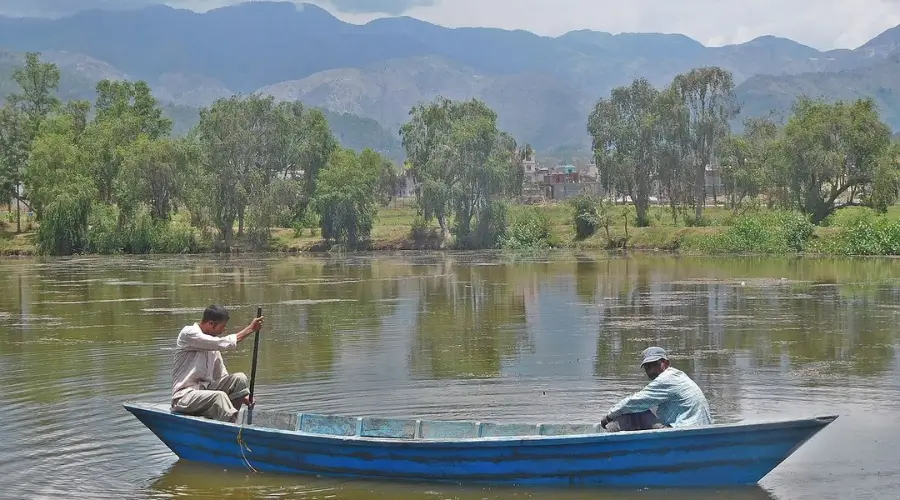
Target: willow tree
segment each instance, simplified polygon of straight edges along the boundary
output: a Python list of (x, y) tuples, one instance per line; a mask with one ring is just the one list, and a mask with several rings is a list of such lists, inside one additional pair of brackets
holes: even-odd
[(686, 105), (672, 86), (662, 90), (657, 97), (655, 111), (659, 121), (660, 133), (658, 150), (657, 180), (659, 187), (660, 198), (667, 198), (673, 219), (677, 223), (679, 215), (692, 198), (693, 183), (692, 158), (689, 139), (689, 113)]
[[(210, 108), (201, 110), (201, 118), (196, 130), (202, 161), (204, 185), (200, 188), (210, 193), (211, 215), (228, 249), (233, 244), (234, 222), (238, 223), (238, 235), (243, 235), (245, 218), (248, 214), (254, 241), (265, 242), (275, 215), (288, 205), (287, 210), (299, 217), (314, 194), (318, 175), (338, 145), (321, 111), (304, 108), (301, 104), (276, 104), (271, 96), (252, 95), (247, 97), (234, 96), (216, 101)], [(192, 204), (202, 199), (194, 195)]]
[[(891, 147), (891, 130), (880, 118), (874, 101), (869, 98), (850, 102), (840, 101), (832, 103), (803, 97), (795, 103), (793, 114), (785, 126), (781, 140), (781, 151), (784, 156), (782, 178), (789, 184), (791, 198), (795, 207), (810, 216), (813, 223), (818, 223), (840, 208), (858, 205), (870, 205), (876, 201), (882, 205), (892, 203), (896, 198), (896, 192), (891, 192), (890, 186), (895, 184), (897, 164), (895, 150)], [(861, 196), (864, 201), (852, 200), (851, 192)]]
[(340, 148), (332, 154), (327, 165), (320, 173), (317, 183), (317, 189), (311, 205), (318, 213), (323, 238), (338, 243), (346, 244), (349, 248), (358, 248), (369, 240), (377, 212), (377, 187), (384, 161), (382, 156), (370, 149), (366, 149), (358, 156), (353, 150)]
[(755, 197), (765, 192), (778, 195), (774, 190), (780, 189), (778, 180), (779, 170), (776, 147), (780, 131), (775, 123), (770, 118), (747, 118), (744, 122), (744, 133), (739, 135), (730, 135), (721, 143), (719, 155), (722, 161), (722, 177), (726, 198), (734, 212), (740, 207), (746, 197)]
[(598, 101), (588, 119), (588, 131), (592, 138), (596, 165), (607, 179), (607, 184), (630, 196), (635, 205), (638, 225), (643, 226), (650, 225), (647, 214), (652, 184), (656, 177), (662, 136), (657, 108), (660, 94), (644, 77), (636, 80), (629, 86), (624, 86), (613, 89), (609, 98)]
[(734, 83), (731, 73), (718, 67), (706, 67), (691, 70), (690, 72), (676, 76), (671, 86), (683, 103), (686, 109), (685, 115), (689, 152), (693, 165), (695, 218), (698, 223), (701, 219), (707, 195), (706, 188), (706, 168), (713, 166), (714, 154), (722, 141), (729, 135), (729, 123), (739, 112), (734, 92)]
[(450, 238), (450, 216), (453, 215), (458, 243), (465, 244), (472, 235), (472, 220), (477, 216), (490, 216), (492, 202), (516, 189), (510, 176), (515, 175), (516, 145), (512, 138), (497, 128), (497, 114), (483, 102), (475, 99), (467, 101), (453, 101), (440, 97), (431, 102), (419, 104), (410, 111), (410, 120), (401, 127), (400, 132), (413, 178), (417, 184), (417, 202), (421, 213), (428, 220), (437, 219), (445, 242)]
[(82, 251), (87, 241), (88, 221), (92, 202), (97, 197), (97, 190), (89, 171), (88, 155), (80, 141), (76, 121), (70, 114), (62, 113), (43, 120), (32, 144), (25, 179), (33, 206), (40, 222), (36, 237), (39, 250), (45, 253), (64, 255)]

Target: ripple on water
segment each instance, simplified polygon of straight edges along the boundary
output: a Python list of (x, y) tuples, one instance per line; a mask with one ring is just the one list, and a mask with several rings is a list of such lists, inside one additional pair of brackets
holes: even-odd
[(167, 300), (167, 297), (140, 297), (136, 298), (101, 299), (74, 301), (44, 301), (37, 303), (41, 305), (47, 305), (86, 304), (116, 303), (118, 302), (143, 302), (161, 300)]
[(343, 302), (357, 302), (357, 299), (299, 299), (295, 300), (287, 300), (278, 302), (275, 304), (286, 305), (308, 305), (321, 304)]
[[(147, 308), (141, 308), (140, 311), (147, 313), (158, 313), (181, 314), (189, 314), (202, 313), (206, 307), (173, 307), (167, 308), (163, 307)], [(232, 305), (228, 305), (225, 307), (229, 310), (241, 309), (249, 307), (250, 306)]]

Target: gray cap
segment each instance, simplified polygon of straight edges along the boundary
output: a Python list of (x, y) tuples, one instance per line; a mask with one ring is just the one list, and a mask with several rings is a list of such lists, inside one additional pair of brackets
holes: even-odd
[(642, 352), (641, 357), (642, 359), (641, 364), (641, 368), (645, 364), (655, 362), (662, 359), (668, 359), (666, 351), (662, 347), (649, 347)]

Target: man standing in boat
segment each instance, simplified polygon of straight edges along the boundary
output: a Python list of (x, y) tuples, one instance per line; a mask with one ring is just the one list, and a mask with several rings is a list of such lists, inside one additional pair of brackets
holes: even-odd
[[(681, 427), (707, 425), (713, 424), (707, 400), (699, 386), (685, 373), (670, 366), (666, 351), (660, 347), (649, 347), (641, 353), (641, 367), (651, 381), (644, 389), (624, 399), (610, 409), (606, 416), (601, 420), (601, 426), (610, 432), (646, 430), (670, 427)], [(655, 407), (658, 409), (656, 415), (650, 410)]]
[(255, 318), (252, 323), (237, 333), (222, 336), (229, 319), (228, 311), (222, 305), (211, 305), (204, 311), (201, 321), (184, 327), (177, 337), (173, 371), (173, 391), (171, 409), (176, 413), (201, 416), (222, 421), (234, 422), (243, 403), (252, 408), (255, 402), (250, 400), (248, 376), (240, 372), (228, 374), (220, 351), (236, 348), (237, 344), (262, 328), (263, 317)]

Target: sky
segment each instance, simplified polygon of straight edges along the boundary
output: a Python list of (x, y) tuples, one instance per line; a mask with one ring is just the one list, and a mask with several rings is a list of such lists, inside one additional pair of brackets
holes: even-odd
[[(554, 36), (573, 30), (590, 29), (611, 32), (649, 32), (682, 33), (710, 47), (745, 42), (762, 35), (773, 35), (791, 39), (818, 49), (855, 48), (887, 29), (900, 25), (900, 0), (628, 0), (439, 0), (311, 0), (345, 21), (359, 23), (388, 15), (406, 15), (445, 26), (487, 26), (508, 29), (524, 29), (538, 34)], [(33, 16), (38, 15), (51, 16), (66, 15), (82, 9), (134, 7), (160, 3), (201, 12), (245, 0), (0, 0), (0, 14)]]

